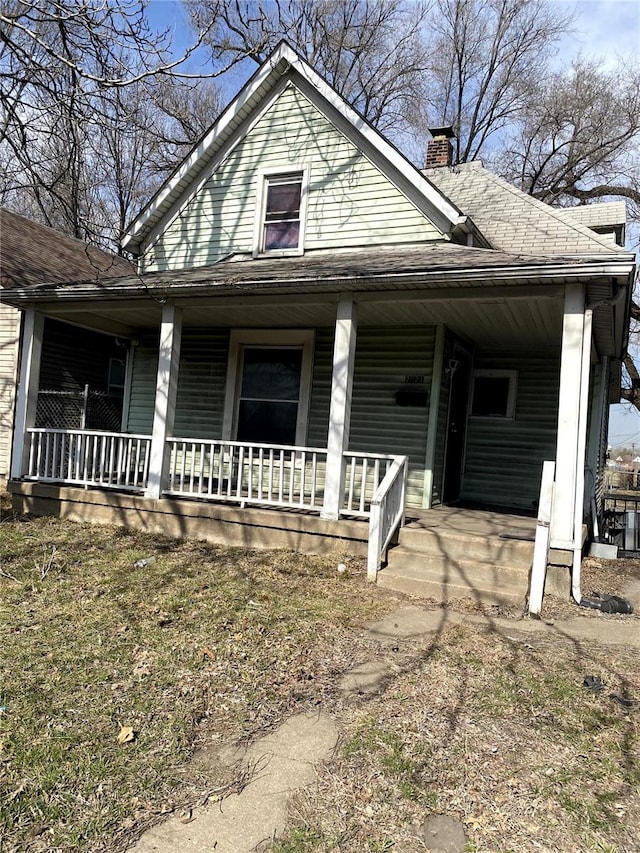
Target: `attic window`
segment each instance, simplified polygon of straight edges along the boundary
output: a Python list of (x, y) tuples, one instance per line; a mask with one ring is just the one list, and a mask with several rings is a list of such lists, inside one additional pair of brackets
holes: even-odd
[(263, 177), (262, 196), (263, 201), (260, 222), (260, 234), (257, 249), (258, 253), (267, 252), (280, 252), (300, 254), (302, 249), (304, 195), (304, 172), (301, 170), (289, 173), (270, 174)]

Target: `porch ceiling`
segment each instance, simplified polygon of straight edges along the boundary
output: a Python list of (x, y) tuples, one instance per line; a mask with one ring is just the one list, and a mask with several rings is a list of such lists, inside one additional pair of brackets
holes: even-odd
[[(563, 300), (559, 291), (547, 287), (544, 297), (536, 293), (527, 298), (507, 298), (504, 293), (485, 292), (487, 298), (421, 299), (415, 294), (395, 294), (394, 298), (358, 300), (358, 325), (392, 326), (445, 324), (455, 333), (482, 348), (498, 342), (502, 345), (557, 345), (561, 337)], [(336, 296), (328, 294), (319, 294), (312, 300), (301, 300), (292, 295), (275, 299), (254, 299), (247, 305), (247, 299), (232, 298), (184, 303), (183, 323), (185, 327), (281, 328), (333, 327), (336, 316)], [(162, 304), (150, 299), (146, 302), (93, 305), (90, 311), (61, 304), (47, 306), (46, 314), (72, 323), (126, 337), (134, 337), (140, 330), (160, 327)]]

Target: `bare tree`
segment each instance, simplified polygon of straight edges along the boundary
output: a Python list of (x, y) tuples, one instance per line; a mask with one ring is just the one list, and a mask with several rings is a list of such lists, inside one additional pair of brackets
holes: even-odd
[(476, 159), (505, 128), (526, 111), (532, 90), (541, 77), (547, 75), (549, 59), (571, 22), (571, 16), (560, 7), (541, 0), (437, 0), (429, 17), (431, 56), (429, 71), (423, 79), (414, 108), (415, 124), (420, 129), (430, 126), (453, 125), (456, 135), (455, 159), (460, 162)]
[(554, 74), (544, 88), (537, 91), (526, 113), (517, 124), (517, 129), (505, 146), (499, 163), (505, 175), (527, 192), (551, 204), (577, 204), (597, 199), (617, 197), (627, 200), (631, 216), (640, 221), (640, 72), (623, 61), (612, 71), (603, 70), (593, 61), (581, 59), (574, 63), (568, 71)]
[(187, 4), (197, 28), (207, 31), (204, 38), (216, 62), (250, 57), (260, 63), (284, 37), (325, 79), (371, 123), (387, 131), (404, 125), (420, 79), (427, 71), (429, 55), (423, 36), (429, 5), (401, 0), (280, 0), (272, 1), (222, 0), (215, 4), (202, 0), (193, 0)]
[[(4, 166), (0, 192), (1, 202), (71, 235), (119, 249), (126, 222), (153, 191), (175, 157), (193, 143), (220, 104), (213, 79), (198, 87), (177, 67), (200, 45), (204, 31), (196, 31), (191, 45), (180, 57), (170, 59), (171, 31), (152, 29), (147, 18), (147, 0), (91, 3), (84, 0), (5, 0), (0, 9), (0, 166)], [(210, 78), (215, 78), (240, 59), (233, 56), (211, 68)]]

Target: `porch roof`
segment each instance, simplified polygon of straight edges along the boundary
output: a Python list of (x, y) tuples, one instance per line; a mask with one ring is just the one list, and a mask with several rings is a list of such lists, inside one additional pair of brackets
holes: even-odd
[(128, 275), (96, 281), (53, 282), (15, 289), (2, 295), (7, 302), (18, 307), (41, 302), (95, 299), (110, 300), (227, 295), (253, 291), (287, 293), (428, 289), (438, 287), (455, 287), (538, 284), (542, 281), (558, 284), (571, 280), (603, 276), (628, 278), (633, 270), (633, 254), (623, 254), (586, 258), (522, 255), (443, 242), (438, 242), (417, 246), (399, 246), (357, 250), (310, 252), (302, 256), (273, 258), (255, 258), (245, 255), (233, 255), (211, 266)]

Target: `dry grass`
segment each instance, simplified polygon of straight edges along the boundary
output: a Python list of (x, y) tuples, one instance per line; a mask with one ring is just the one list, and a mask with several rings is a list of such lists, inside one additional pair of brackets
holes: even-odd
[[(293, 800), (290, 833), (274, 845), (273, 853), (402, 853), (426, 849), (415, 828), (432, 812), (452, 815), (463, 821), (471, 851), (588, 851), (638, 853), (640, 833), (640, 709), (626, 711), (608, 697), (613, 691), (640, 698), (640, 666), (637, 650), (569, 642), (560, 631), (552, 638), (519, 632), (516, 613), (506, 629), (452, 624), (445, 608), (439, 632), (416, 640), (383, 646), (362, 628), (400, 602), (365, 583), (361, 568), (352, 562), (345, 576), (335, 571), (336, 562), (279, 552), (258, 553), (148, 537), (122, 530), (34, 520), (0, 524), (2, 555), (3, 732), (0, 846), (1, 851), (118, 851), (162, 814), (203, 800), (235, 782), (224, 770), (191, 760), (196, 748), (259, 735), (297, 711), (317, 707), (337, 717), (343, 735), (335, 757), (319, 769), (319, 784)], [(384, 659), (393, 673), (378, 694), (348, 698), (339, 689), (341, 677), (356, 664)], [(600, 584), (596, 566), (587, 569), (587, 582), (606, 592), (620, 572), (609, 564)], [(581, 685), (585, 674), (599, 674), (608, 685), (604, 694), (591, 694)], [(122, 726), (132, 726), (135, 738), (121, 745), (117, 739)], [(135, 560), (153, 555), (158, 559), (145, 570), (133, 570)], [(640, 618), (588, 614), (584, 616), (615, 622)], [(566, 605), (550, 602), (561, 619)], [(638, 574), (638, 564), (627, 563), (625, 571)]]
[[(248, 737), (280, 720), (292, 707), (322, 702), (323, 684), (332, 683), (332, 658), (322, 652), (384, 609), (385, 604), (365, 585), (361, 572), (336, 573), (336, 561), (278, 552), (258, 553), (155, 538), (117, 528), (99, 528), (39, 519), (0, 524), (2, 603), (2, 762), (0, 837), (2, 851), (123, 850), (130, 835), (163, 813), (199, 799), (230, 780), (184, 772), (196, 746)], [(145, 569), (134, 569), (135, 561), (154, 555), (157, 562)], [(132, 727), (134, 740), (118, 743), (122, 727)]]
[(637, 851), (640, 834), (640, 711), (625, 712), (604, 694), (597, 696), (582, 688), (583, 675), (594, 670), (606, 680), (609, 690), (623, 690), (640, 697), (640, 671), (636, 653), (583, 653), (561, 641), (538, 641), (509, 632), (511, 638), (469, 626), (449, 626), (432, 641), (386, 654), (400, 671), (381, 694), (339, 709), (344, 739), (339, 757), (322, 769), (319, 788), (299, 795), (291, 814), (299, 837), (281, 842), (277, 853), (306, 853), (425, 850), (416, 827), (433, 812), (456, 816), (465, 825), (469, 851), (548, 851)]

